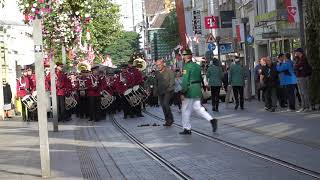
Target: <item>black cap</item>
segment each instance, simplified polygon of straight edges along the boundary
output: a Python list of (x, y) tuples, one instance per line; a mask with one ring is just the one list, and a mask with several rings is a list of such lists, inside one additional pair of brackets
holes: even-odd
[(296, 48), (294, 52), (299, 52), (303, 54), (304, 54), (304, 50), (301, 48), (297, 48), (297, 50)]
[(121, 68), (127, 68), (128, 66), (128, 64), (121, 64)]

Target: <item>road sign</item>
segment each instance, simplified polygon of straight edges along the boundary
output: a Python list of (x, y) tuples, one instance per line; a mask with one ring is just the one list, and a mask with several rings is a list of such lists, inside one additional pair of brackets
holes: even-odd
[(254, 37), (250, 35), (247, 37), (247, 42), (248, 44), (252, 44), (254, 41)]
[(215, 29), (219, 28), (219, 17), (217, 16), (209, 16), (205, 17), (205, 28), (208, 29)]
[(220, 45), (219, 43), (220, 49), (220, 53), (222, 54), (226, 54), (234, 52), (234, 50), (232, 46), (232, 43), (221, 43)]
[(210, 51), (214, 51), (216, 49), (216, 45), (215, 44), (211, 42), (211, 43), (208, 44), (208, 50)]

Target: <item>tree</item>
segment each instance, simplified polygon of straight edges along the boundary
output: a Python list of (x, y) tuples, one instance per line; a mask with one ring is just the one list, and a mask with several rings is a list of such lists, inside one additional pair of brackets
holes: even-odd
[(160, 39), (169, 46), (170, 49), (172, 49), (178, 45), (179, 43), (179, 34), (178, 23), (177, 18), (176, 9), (172, 9), (169, 13), (168, 15), (161, 26), (161, 28), (165, 28), (161, 31), (160, 32)]
[(319, 85), (320, 79), (320, 33), (319, 35), (320, 27), (320, 1), (318, 0), (306, 0), (302, 2), (306, 3), (305, 4), (306, 20), (305, 28), (306, 32), (306, 47), (308, 60), (309, 60), (313, 68), (313, 71), (311, 79), (311, 94), (312, 98), (315, 104), (320, 102), (320, 98), (319, 94), (320, 90), (320, 83)]
[(109, 54), (112, 58), (114, 64), (117, 65), (121, 64), (122, 63), (127, 63), (134, 52), (136, 52), (140, 50), (139, 48), (140, 38), (139, 34), (135, 32), (129, 32), (123, 31), (121, 34), (121, 36), (117, 38), (106, 47), (104, 51), (105, 54)]

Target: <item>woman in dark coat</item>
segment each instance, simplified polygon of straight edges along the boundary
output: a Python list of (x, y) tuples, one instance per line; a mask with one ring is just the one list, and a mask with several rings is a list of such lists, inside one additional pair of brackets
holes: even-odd
[(5, 112), (5, 118), (12, 118), (10, 117), (9, 116), (9, 112), (12, 108), (11, 102), (12, 98), (12, 93), (10, 85), (4, 80), (3, 81), (3, 86), (4, 102), (4, 106), (3, 108)]

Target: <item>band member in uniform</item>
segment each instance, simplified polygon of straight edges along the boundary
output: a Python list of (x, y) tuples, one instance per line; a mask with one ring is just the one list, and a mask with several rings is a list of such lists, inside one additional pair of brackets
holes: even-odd
[(82, 70), (78, 79), (79, 83), (79, 114), (80, 118), (88, 118), (89, 116), (89, 112), (87, 107), (88, 103), (87, 90), (86, 82), (88, 79), (88, 71), (86, 70)]
[(122, 92), (121, 88), (122, 86), (118, 83), (122, 83), (120, 81), (120, 71), (118, 70), (116, 70), (114, 71), (113, 80), (114, 96), (116, 97), (116, 101), (113, 104), (115, 108), (116, 113), (117, 112), (121, 112), (123, 108), (122, 107), (122, 99), (124, 98), (122, 93), (125, 91)]
[(27, 113), (28, 112), (24, 103), (23, 104), (21, 100), (24, 99), (22, 98), (29, 94), (30, 84), (27, 71), (26, 69), (21, 69), (23, 72), (21, 77), (16, 79), (17, 83), (16, 88), (17, 92), (17, 96), (16, 99), (17, 99), (21, 102), (22, 110), (22, 115), (23, 121), (27, 121), (28, 116)]
[[(36, 78), (35, 74), (31, 68), (30, 66), (27, 70), (28, 78), (29, 76), (30, 90), (30, 94), (32, 94), (36, 93)], [(33, 121), (37, 121), (37, 111), (32, 111), (34, 112), (28, 111), (28, 116), (30, 117), (29, 119)]]
[(89, 114), (90, 118), (89, 121), (98, 121), (99, 119), (100, 100), (100, 93), (99, 84), (100, 86), (99, 77), (99, 66), (96, 65), (91, 68), (92, 74), (90, 74), (87, 81), (86, 80), (86, 85), (88, 89), (89, 110)]
[[(113, 76), (110, 75), (112, 74), (103, 74), (100, 78), (100, 83), (101, 81), (100, 88), (100, 92), (105, 91), (106, 91), (112, 96), (114, 96), (113, 84), (114, 84), (113, 80)], [(113, 114), (114, 114), (114, 108), (113, 104), (115, 103), (112, 103), (109, 107), (105, 109), (103, 115), (108, 114), (106, 113)]]
[[(130, 64), (129, 63), (129, 67), (128, 71), (130, 74), (132, 78), (133, 84), (133, 86), (136, 85), (142, 86), (143, 87), (144, 80), (141, 71), (140, 71), (135, 67), (137, 66), (134, 66)], [(132, 111), (133, 111), (132, 113), (136, 115), (138, 117), (145, 117), (142, 115), (141, 108), (142, 104), (140, 104), (134, 107), (132, 107)]]
[(48, 117), (52, 117), (53, 113), (52, 115), (51, 108), (51, 100), (50, 96), (51, 92), (51, 79), (50, 70), (50, 66), (49, 64), (45, 64), (45, 88), (47, 100), (47, 115)]
[(124, 95), (125, 91), (129, 89), (132, 85), (132, 81), (130, 78), (128, 71), (127, 72), (128, 65), (124, 64), (122, 66), (121, 64), (122, 70), (116, 78), (115, 83), (115, 88), (118, 93), (119, 93), (120, 97), (121, 106), (124, 114), (124, 119), (128, 119), (127, 118), (129, 114), (132, 119), (134, 117), (132, 113), (132, 108), (129, 103), (126, 99)]
[(56, 84), (57, 96), (57, 100), (58, 120), (63, 122), (67, 120), (67, 118), (65, 106), (65, 98), (67, 86), (67, 80), (68, 82), (67, 76), (63, 71), (63, 64), (59, 62), (57, 62), (56, 65)]
[(183, 72), (182, 93), (181, 97), (182, 103), (182, 119), (183, 131), (179, 134), (187, 135), (191, 134), (191, 130), (190, 117), (193, 111), (194, 111), (199, 115), (209, 121), (212, 127), (213, 132), (216, 132), (217, 126), (217, 119), (214, 119), (205, 109), (201, 104), (200, 100), (202, 96), (201, 86), (202, 82), (201, 70), (201, 66), (192, 61), (192, 51), (188, 49), (183, 51), (183, 57), (185, 65), (184, 64)]

